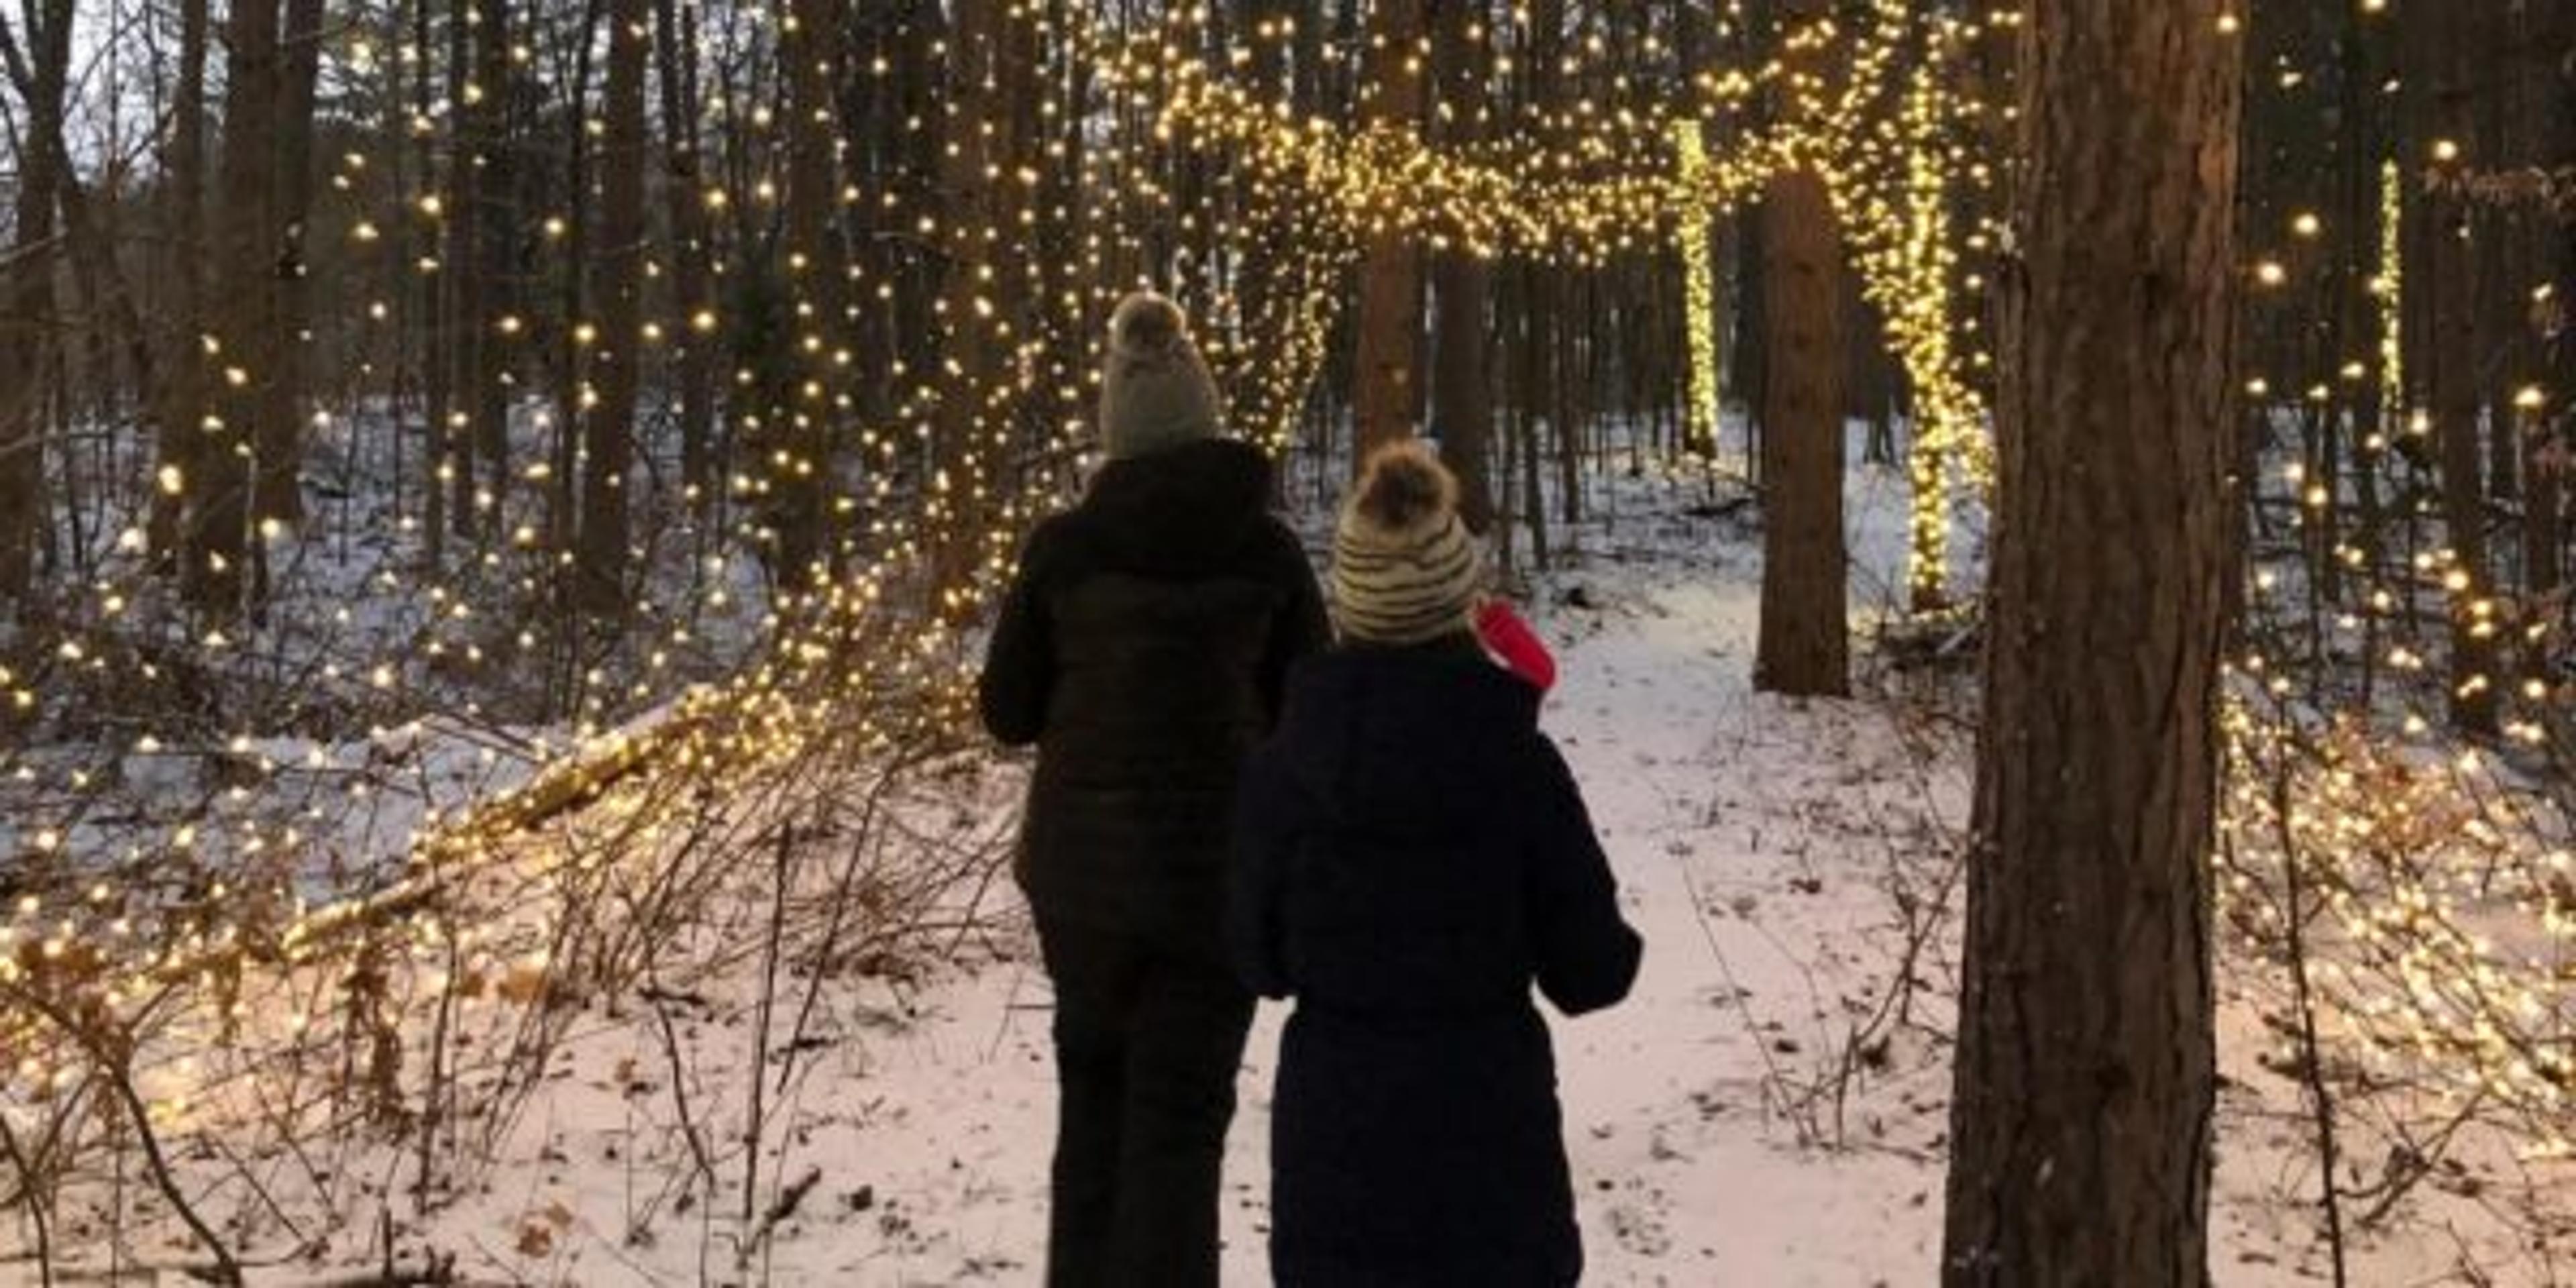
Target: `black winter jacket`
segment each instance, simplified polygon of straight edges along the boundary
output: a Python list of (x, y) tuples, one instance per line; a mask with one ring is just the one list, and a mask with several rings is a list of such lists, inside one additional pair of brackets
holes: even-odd
[(1238, 969), (1261, 994), (1298, 999), (1283, 1044), (1274, 1116), (1273, 1271), (1281, 1285), (1559, 1285), (1573, 1282), (1582, 1267), (1547, 1029), (1531, 999), (1532, 984), (1569, 1015), (1607, 1006), (1623, 998), (1638, 968), (1642, 943), (1618, 913), (1615, 884), (1568, 766), (1536, 725), (1537, 694), (1461, 639), (1413, 649), (1345, 649), (1303, 664), (1293, 677), (1283, 726), (1245, 768), (1230, 933)]
[(1297, 537), (1268, 513), (1271, 467), (1262, 454), (1240, 443), (1211, 441), (1107, 464), (1080, 505), (1043, 523), (1032, 535), (991, 639), (978, 697), (987, 729), (1004, 744), (1040, 748), (1016, 870), (1038, 915), (1148, 937), (1172, 949), (1220, 958), (1231, 813), (1240, 761), (1276, 721), (1288, 668), (1330, 640), (1320, 593)]

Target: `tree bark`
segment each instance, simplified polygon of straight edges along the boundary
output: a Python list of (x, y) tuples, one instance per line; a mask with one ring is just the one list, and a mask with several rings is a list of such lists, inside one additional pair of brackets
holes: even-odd
[(598, 335), (588, 355), (593, 402), (584, 412), (580, 524), (576, 561), (579, 598), (584, 612), (599, 617), (621, 617), (626, 609), (626, 569), (630, 556), (627, 480), (631, 468), (643, 355), (642, 300), (645, 223), (643, 171), (646, 163), (645, 76), (651, 45), (649, 0), (616, 0), (610, 5), (604, 102), (605, 134), (599, 164), (602, 177), (593, 298), (598, 302)]
[[(48, 417), (40, 375), (47, 367), (55, 333), (56, 198), (63, 179), (57, 150), (67, 91), (74, 6), (67, 0), (47, 0), (41, 11), (30, 5), (24, 83), (27, 117), (17, 144), (19, 170), (14, 213), (14, 247), (0, 276), (0, 600), (26, 612), (34, 598), (36, 556), (48, 507), (43, 504)], [(13, 55), (10, 82), (20, 83), (18, 60)]]
[[(1407, 234), (1383, 231), (1370, 238), (1361, 272), (1355, 371), (1355, 471), (1375, 447), (1414, 435), (1425, 397), (1418, 356), (1423, 334), (1423, 253)], [(1368, 90), (1362, 102), (1362, 119), (1368, 126), (1418, 135), (1427, 119), (1430, 76), (1419, 52), (1425, 30), (1425, 0), (1379, 0), (1370, 13), (1368, 32)]]
[[(477, 422), (488, 409), (489, 391), (484, 388), (485, 351), (493, 342), (486, 259), (481, 250), (486, 171), (496, 142), (489, 121), (499, 107), (498, 86), (484, 84), (475, 65), (477, 28), (496, 20), (484, 11), (499, 7), (490, 0), (453, 0), (449, 14), (447, 80), (450, 109), (450, 156), (444, 212), (446, 243), (441, 253), (440, 278), (447, 291), (448, 370), (445, 387), (454, 401), (438, 430), (442, 447), (439, 466), (453, 535), (472, 541), (482, 529), (483, 510), (475, 504), (483, 439)], [(572, 201), (584, 201), (577, 166)], [(576, 94), (573, 111), (587, 109)]]
[[(1436, 368), (1433, 379), (1432, 427), (1445, 460), (1459, 480), (1461, 517), (1471, 531), (1483, 536), (1493, 529), (1495, 510), (1491, 463), (1494, 413), (1491, 368), (1492, 268), (1485, 258), (1455, 245), (1438, 257), (1435, 272), (1437, 296)], [(1480, 48), (1476, 35), (1486, 16), (1482, 0), (1430, 0), (1443, 102), (1456, 115), (1446, 134), (1453, 144), (1479, 139), (1485, 130), (1484, 71), (1477, 58)]]
[(655, 46), (665, 144), (665, 198), (673, 271), (672, 293), (678, 325), (671, 327), (682, 457), (682, 479), (691, 511), (705, 525), (722, 490), (714, 452), (716, 316), (709, 284), (709, 261), (715, 251), (702, 193), (705, 180), (697, 118), (700, 102), (696, 45), (687, 34), (695, 30), (696, 5), (690, 6), (685, 20), (674, 0), (654, 0)]
[(211, 360), (219, 373), (198, 476), (185, 481), (189, 496), (183, 585), (192, 604), (213, 620), (229, 619), (246, 606), (245, 598), (253, 455), (263, 437), (258, 422), (264, 398), (259, 383), (272, 379), (278, 357), (276, 267), (277, 128), (284, 75), (277, 0), (235, 0), (226, 23), (227, 50), (224, 131), (215, 249), (217, 332), (221, 347)]
[(155, 479), (147, 519), (147, 540), (157, 571), (167, 575), (178, 556), (183, 495), (159, 485), (159, 477), (185, 478), (196, 471), (204, 407), (204, 364), (195, 352), (204, 326), (206, 134), (206, 65), (210, 43), (208, 0), (181, 0), (181, 30), (164, 193), (172, 246), (162, 264), (169, 292), (163, 349), (170, 359), (160, 366), (155, 435)]
[(1026, 158), (1021, 107), (1034, 88), (1036, 64), (1033, 27), (1007, 0), (962, 0), (953, 10), (950, 142), (941, 176), (949, 260), (943, 289), (945, 366), (929, 500), (935, 564), (932, 585), (936, 609), (953, 618), (974, 602), (962, 594), (992, 552), (984, 547), (996, 503), (990, 488), (997, 453), (1007, 450), (1025, 389), (1014, 387), (1018, 348), (1027, 334), (1026, 266), (1015, 249), (1028, 196), (1016, 177)]
[(2228, 0), (2037, 0), (2024, 35), (2019, 260), (2004, 272), (1998, 514), (1956, 1064), (1943, 1278), (1951, 1287), (2073, 1284), (2205, 1288), (2214, 1063), (2208, 861), (2219, 761), (2214, 715), (2222, 637), (2223, 476), (2233, 423), (2239, 46), (2213, 36)]
[[(301, 489), (304, 371), (302, 334), (306, 316), (304, 247), (310, 210), (312, 141), (323, 15), (323, 0), (286, 0), (276, 124), (271, 265), (273, 304), (270, 371), (259, 387), (257, 475), (253, 483), (253, 513), (264, 529), (271, 522), (293, 529), (305, 518)], [(258, 548), (264, 582), (266, 543)]]
[(1774, 180), (1763, 207), (1769, 372), (1766, 382), (1761, 452), (1764, 566), (1754, 682), (1763, 691), (1802, 696), (1848, 695), (1848, 582), (1843, 509), (1847, 342), (1843, 312), (1842, 258), (1835, 216), (1822, 178), (1801, 171)]
[[(2431, 328), (2426, 377), (2441, 478), (2441, 516), (2457, 582), (2449, 597), (2449, 715), (2454, 728), (2469, 735), (2490, 736), (2499, 730), (2494, 583), (2487, 539), (2486, 443), (2483, 434), (2478, 246), (2473, 242), (2474, 213), (2466, 196), (2447, 186), (2429, 198), (2424, 273), (2410, 276), (2427, 296)], [(2430, 62), (2431, 82), (2424, 102), (2433, 139), (2453, 142), (2472, 158), (2479, 135), (2476, 107), (2482, 71), (2462, 15), (2417, 6), (2407, 10), (2414, 25), (2408, 45)]]
[[(1842, 510), (1849, 345), (1844, 305), (1845, 273), (1838, 223), (1822, 176), (1792, 171), (1773, 180), (1761, 211), (1767, 375), (1762, 387), (1761, 492), (1764, 523), (1764, 567), (1754, 682), (1764, 691), (1803, 696), (1842, 696), (1848, 693), (1848, 577)], [(1821, 0), (1793, 0), (1781, 6), (1782, 19), (1793, 24), (1824, 15)]]

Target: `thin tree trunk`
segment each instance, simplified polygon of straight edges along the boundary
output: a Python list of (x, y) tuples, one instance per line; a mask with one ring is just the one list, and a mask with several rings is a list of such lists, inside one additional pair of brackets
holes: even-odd
[[(1495, 510), (1491, 460), (1494, 409), (1491, 376), (1492, 268), (1484, 258), (1464, 248), (1453, 247), (1436, 258), (1437, 355), (1433, 377), (1433, 431), (1460, 485), (1460, 513), (1469, 529), (1481, 535), (1492, 531)], [(1456, 115), (1446, 135), (1452, 143), (1468, 143), (1482, 137), (1487, 106), (1481, 95), (1485, 74), (1478, 37), (1487, 16), (1482, 0), (1430, 0), (1443, 102)]]
[(163, 485), (163, 478), (183, 482), (196, 471), (204, 408), (204, 364), (194, 350), (204, 329), (206, 133), (206, 65), (210, 43), (208, 0), (180, 0), (181, 39), (164, 192), (172, 245), (161, 264), (169, 294), (164, 350), (171, 358), (161, 366), (155, 445), (155, 479), (147, 520), (147, 541), (158, 571), (166, 574), (176, 565), (183, 492)]
[[(1362, 265), (1355, 365), (1355, 470), (1376, 446), (1414, 435), (1422, 412), (1424, 392), (1418, 357), (1423, 334), (1423, 253), (1408, 235), (1391, 231), (1372, 234)], [(1430, 74), (1418, 51), (1425, 31), (1425, 0), (1378, 0), (1369, 18), (1367, 72), (1369, 89), (1362, 101), (1362, 120), (1371, 127), (1418, 134), (1427, 121)]]
[[(306, 315), (304, 243), (310, 208), (312, 136), (323, 18), (323, 0), (286, 0), (276, 137), (273, 248), (269, 260), (273, 282), (273, 355), (268, 378), (260, 383), (254, 516), (264, 530), (272, 522), (292, 530), (304, 521), (301, 487), (304, 370), (302, 338)], [(259, 549), (263, 582), (266, 577), (264, 541)]]
[[(55, 334), (56, 202), (62, 179), (58, 149), (48, 142), (60, 138), (68, 81), (73, 5), (67, 0), (48, 0), (40, 14), (31, 8), (25, 67), (14, 35), (9, 36), (9, 80), (27, 92), (27, 119), (17, 145), (19, 171), (14, 213), (14, 250), (0, 274), (0, 599), (26, 612), (33, 604), (36, 562), (48, 508), (43, 503), (49, 420), (41, 375), (50, 364)], [(6, 16), (0, 16), (0, 34), (5, 34)]]
[(699, 98), (694, 3), (682, 14), (674, 0), (654, 0), (655, 41), (666, 159), (664, 192), (669, 235), (672, 245), (673, 297), (680, 324), (673, 331), (683, 486), (702, 528), (713, 513), (722, 488), (714, 462), (716, 317), (709, 285), (708, 261), (714, 249), (702, 191), (706, 182), (697, 123)]
[(469, 426), (491, 508), (482, 526), (487, 536), (500, 523), (513, 478), (509, 417), (512, 385), (508, 381), (513, 343), (498, 330), (501, 318), (514, 312), (513, 278), (520, 225), (513, 158), (517, 143), (511, 115), (513, 76), (510, 47), (519, 30), (511, 23), (510, 0), (483, 0), (482, 19), (475, 27), (473, 77), (484, 98), (476, 107), (478, 199), (473, 209), (455, 212), (475, 224), (473, 277), (480, 313), (465, 320), (476, 339), (472, 364), (459, 368), (460, 393), (469, 410)]
[(645, 225), (645, 77), (651, 47), (648, 0), (614, 0), (608, 10), (608, 48), (604, 97), (605, 135), (599, 162), (602, 177), (594, 291), (599, 317), (596, 343), (588, 348), (589, 386), (595, 397), (582, 416), (580, 531), (576, 558), (579, 595), (584, 612), (596, 618), (622, 618), (626, 607), (626, 567), (630, 558), (627, 480), (632, 460), (643, 355), (642, 302)]
[(2065, 1284), (2205, 1288), (2214, 1078), (2208, 850), (2217, 790), (2216, 698), (2223, 636), (2224, 472), (2233, 427), (2239, 45), (2212, 36), (2228, 0), (2037, 0), (2024, 33), (2019, 263), (2003, 284), (2000, 488), (1954, 1089), (1943, 1280), (1954, 1288)]
[[(448, 528), (448, 475), (454, 466), (451, 433), (453, 322), (448, 278), (443, 274), (421, 274), (417, 300), (424, 339), (422, 359), (423, 460), (426, 468), (422, 525), (425, 561), (433, 569), (443, 563)], [(419, 52), (412, 83), (413, 118), (427, 120), (433, 108), (432, 16), (434, 0), (413, 0), (411, 37)], [(425, 192), (433, 187), (437, 170), (434, 138), (424, 129), (417, 139), (418, 178)], [(438, 222), (426, 223), (415, 236), (414, 257), (435, 260), (442, 252), (444, 235)]]
[[(2493, 735), (2499, 728), (2495, 643), (2495, 587), (2486, 532), (2485, 443), (2483, 435), (2478, 250), (2470, 239), (2474, 215), (2465, 196), (2448, 189), (2431, 195), (2427, 212), (2434, 224), (2426, 239), (2425, 272), (2410, 277), (2429, 298), (2431, 329), (2426, 375), (2441, 477), (2441, 515), (2451, 558), (2449, 711), (2455, 729), (2473, 735)], [(2482, 73), (2460, 14), (2410, 8), (2415, 24), (2409, 44), (2429, 60), (2432, 77), (2424, 104), (2434, 136), (2470, 149), (2477, 139), (2476, 100)]]
[(253, 457), (264, 436), (257, 422), (263, 406), (261, 383), (274, 378), (278, 355), (276, 271), (277, 128), (284, 75), (277, 0), (235, 0), (227, 21), (226, 103), (215, 251), (219, 349), (211, 358), (221, 375), (198, 478), (188, 480), (187, 558), (183, 581), (192, 603), (211, 619), (228, 619), (244, 607)]

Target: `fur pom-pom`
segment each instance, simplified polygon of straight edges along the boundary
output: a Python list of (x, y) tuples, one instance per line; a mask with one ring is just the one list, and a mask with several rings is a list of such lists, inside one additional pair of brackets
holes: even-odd
[(1435, 522), (1456, 507), (1456, 479), (1428, 446), (1416, 441), (1394, 443), (1377, 451), (1368, 460), (1353, 505), (1358, 518), (1384, 533), (1409, 532)]
[(1114, 314), (1111, 328), (1113, 348), (1122, 356), (1141, 357), (1161, 355), (1171, 351), (1187, 333), (1187, 317), (1176, 303), (1160, 295), (1148, 292), (1137, 292), (1123, 300)]

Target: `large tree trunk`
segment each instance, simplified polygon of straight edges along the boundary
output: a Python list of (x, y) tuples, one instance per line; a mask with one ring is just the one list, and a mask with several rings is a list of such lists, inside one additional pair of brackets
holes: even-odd
[(1835, 217), (1822, 178), (1801, 171), (1774, 180), (1763, 205), (1769, 374), (1765, 384), (1761, 456), (1764, 562), (1755, 680), (1763, 691), (1795, 695), (1843, 696), (1848, 693), (1848, 586), (1843, 507), (1845, 372), (1848, 345), (1844, 332), (1841, 253)]
[[(1362, 268), (1357, 330), (1354, 469), (1379, 445), (1409, 437), (1416, 431), (1424, 394), (1419, 366), (1423, 329), (1423, 253), (1409, 236), (1387, 231), (1371, 237)], [(1369, 126), (1418, 133), (1427, 119), (1430, 77), (1418, 51), (1425, 29), (1425, 0), (1378, 0), (1369, 17), (1368, 86), (1361, 117)]]
[(576, 559), (579, 600), (585, 613), (603, 617), (621, 616), (626, 606), (629, 518), (626, 484), (631, 465), (643, 353), (641, 265), (644, 257), (645, 77), (650, 48), (648, 0), (616, 0), (609, 8), (607, 67), (604, 94), (605, 135), (600, 163), (602, 177), (594, 294), (598, 304), (599, 334), (589, 353), (591, 385), (596, 397), (583, 416), (580, 528)]
[[(1765, 542), (1755, 681), (1765, 691), (1794, 695), (1842, 696), (1848, 694), (1848, 582), (1843, 513), (1848, 338), (1844, 313), (1844, 264), (1836, 217), (1822, 176), (1801, 170), (1774, 179), (1761, 209), (1767, 372), (1762, 391), (1761, 475)], [(1782, 7), (1782, 20), (1794, 24), (1823, 15), (1821, 0), (1794, 0)]]
[(2223, 473), (2232, 422), (2239, 46), (2212, 35), (2228, 0), (2037, 0), (2024, 39), (2020, 268), (2005, 280), (1998, 518), (1954, 1094), (1943, 1282), (1964, 1286), (2116, 1284), (2126, 1288), (2205, 1288), (2213, 1069), (2209, 848), (2219, 761), (2214, 716), (2222, 637)]
[[(1494, 412), (1490, 362), (1492, 270), (1485, 258), (1463, 247), (1453, 247), (1438, 257), (1435, 278), (1438, 306), (1432, 425), (1445, 459), (1460, 482), (1460, 514), (1470, 529), (1481, 535), (1492, 530), (1495, 512), (1491, 460)], [(1446, 105), (1456, 114), (1447, 138), (1456, 144), (1482, 136), (1484, 70), (1478, 34), (1487, 15), (1482, 0), (1432, 0), (1438, 66)]]

